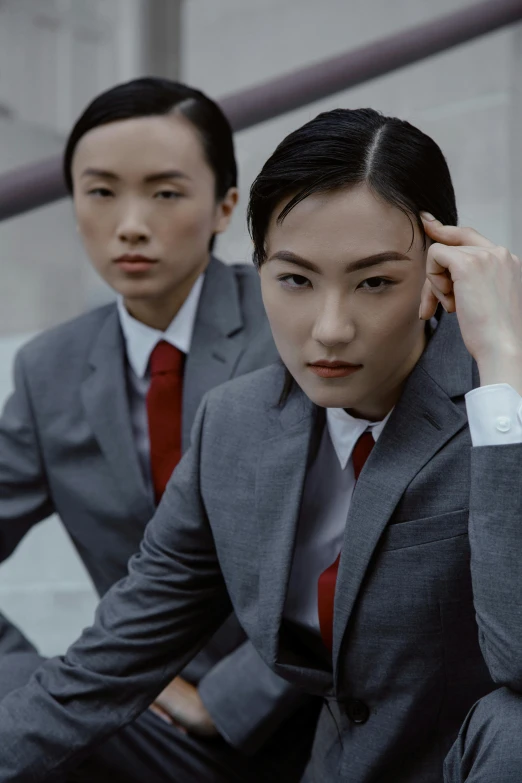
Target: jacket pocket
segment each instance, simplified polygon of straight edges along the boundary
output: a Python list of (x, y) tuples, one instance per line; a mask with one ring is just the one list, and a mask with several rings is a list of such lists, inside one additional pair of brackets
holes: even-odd
[(387, 551), (428, 544), (468, 534), (469, 509), (461, 509), (439, 515), (391, 524), (387, 528), (382, 537), (381, 551)]

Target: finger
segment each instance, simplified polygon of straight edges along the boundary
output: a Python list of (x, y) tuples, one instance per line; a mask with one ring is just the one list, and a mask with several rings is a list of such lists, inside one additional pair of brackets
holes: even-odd
[(470, 262), (470, 259), (477, 259), (480, 255), (489, 252), (483, 249), (464, 247), (452, 247), (439, 243), (435, 243), (429, 248), (426, 261), (426, 275), (432, 279), (434, 283), (443, 293), (447, 293), (447, 281), (451, 281), (452, 287), (462, 270), (466, 269)]
[(182, 724), (178, 721), (172, 718), (169, 713), (156, 703), (153, 703), (149, 708), (152, 712), (156, 714), (159, 718), (169, 725), (174, 727), (187, 736), (189, 730)]
[(426, 279), (421, 295), (421, 304), (419, 310), (419, 319), (428, 320), (434, 316), (436, 312), (439, 302), (447, 312), (451, 313), (456, 311), (456, 307), (455, 298), (453, 292), (449, 294), (445, 294), (438, 290), (429, 279)]
[[(431, 287), (431, 293), (444, 308), (448, 312), (454, 312), (456, 308), (455, 301), (453, 281), (447, 268), (442, 270), (433, 272), (427, 271), (427, 277), (426, 281)], [(435, 261), (433, 265), (434, 269), (438, 270), (442, 268)]]
[(451, 226), (445, 225), (435, 218), (429, 213), (425, 212), (421, 212), (421, 216), (426, 234), (435, 241), (450, 246), (461, 246), (466, 245), (476, 247), (481, 247), (488, 248), (495, 247), (495, 244), (483, 236), (474, 229), (469, 227)]
[[(454, 292), (454, 285), (450, 270), (439, 264), (435, 253), (428, 258), (426, 266), (426, 279), (431, 284), (432, 292), (443, 305), (446, 297), (452, 297)], [(444, 260), (447, 262), (446, 254)]]
[(427, 277), (431, 282), (434, 288), (442, 295), (449, 295), (453, 293), (453, 281), (449, 270), (443, 268), (437, 264), (437, 266), (430, 266), (430, 268), (426, 270)]
[(430, 281), (426, 278), (421, 294), (421, 299), (419, 311), (419, 318), (426, 321), (430, 320), (435, 314), (438, 304), (438, 299), (433, 292), (432, 286)]
[(154, 703), (148, 708), (156, 715), (165, 722), (170, 725), (174, 724), (174, 722), (170, 715), (162, 708)]
[(455, 296), (452, 290), (448, 295), (442, 292), (435, 286), (430, 281), (432, 288), (432, 293), (436, 298), (442, 305), (447, 312), (453, 312), (455, 308)]
[(447, 295), (439, 294), (441, 293), (435, 290), (433, 292), (436, 297), (447, 313), (451, 313), (456, 311), (456, 307), (455, 298), (453, 294)]

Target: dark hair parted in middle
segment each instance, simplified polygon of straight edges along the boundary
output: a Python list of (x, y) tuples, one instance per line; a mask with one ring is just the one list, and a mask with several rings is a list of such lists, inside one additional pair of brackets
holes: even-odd
[(237, 170), (231, 126), (219, 106), (202, 92), (183, 84), (162, 78), (147, 77), (137, 79), (118, 85), (99, 95), (89, 104), (74, 126), (67, 141), (63, 158), (63, 170), (68, 192), (73, 193), (72, 162), (77, 144), (85, 134), (97, 127), (113, 122), (143, 117), (173, 114), (178, 114), (186, 118), (194, 127), (200, 138), (208, 162), (215, 175), (217, 201), (223, 199), (230, 188), (237, 186)]
[(447, 163), (438, 145), (428, 136), (408, 122), (392, 117), (387, 117), (372, 109), (337, 109), (319, 115), (286, 137), (265, 164), (251, 187), (248, 211), (248, 223), (254, 246), (254, 262), (259, 268), (265, 260), (265, 241), (269, 223), (276, 207), (285, 199), (290, 199), (277, 217), (280, 222), (301, 201), (314, 193), (331, 191), (365, 183), (379, 196), (415, 219), (420, 230), (424, 234), (420, 213), (427, 210), (446, 225), (457, 225), (458, 217), (454, 191)]

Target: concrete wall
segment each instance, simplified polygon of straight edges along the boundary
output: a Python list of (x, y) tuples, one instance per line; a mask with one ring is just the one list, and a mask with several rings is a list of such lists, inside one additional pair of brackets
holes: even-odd
[[(243, 199), (230, 231), (220, 240), (219, 251), (226, 261), (249, 260), (251, 245), (245, 230), (244, 211), (249, 184), (268, 155), (285, 134), (320, 111), (338, 106), (370, 106), (412, 121), (436, 139), (447, 156), (454, 178), (463, 223), (472, 224), (496, 241), (522, 251), (522, 228), (518, 217), (522, 203), (522, 159), (519, 130), (522, 118), (522, 39), (520, 29), (511, 28), (482, 39), (240, 134), (237, 139)], [(471, 4), (469, 0), (393, 0), (322, 0), (186, 0), (182, 20), (182, 78), (217, 97), (309, 63)], [(0, 291), (0, 333), (15, 335), (0, 345), (0, 398), (7, 393), (10, 358), (20, 334), (65, 318), (76, 309), (103, 296), (103, 289), (90, 277), (86, 283), (86, 265), (76, 242), (69, 206), (63, 204), (0, 226), (0, 260), (3, 284)], [(0, 569), (0, 607), (11, 613), (47, 653), (61, 651), (90, 617), (94, 600), (87, 580), (54, 520), (33, 531), (11, 560)], [(35, 274), (40, 276), (32, 298), (26, 295), (26, 281)], [(38, 273), (44, 246), (46, 258), (56, 257), (55, 264)], [(46, 149), (57, 150), (61, 141), (51, 135), (45, 141)], [(8, 165), (2, 157), (2, 129), (0, 125), (0, 166)], [(29, 154), (22, 140), (20, 156)], [(6, 307), (10, 318), (1, 318)]]
[[(95, 95), (117, 83), (147, 73), (161, 73), (177, 78), (179, 69), (179, 48), (178, 43), (180, 0), (68, 0), (4, 0), (0, 5), (0, 172), (62, 151), (64, 139), (76, 118)], [(65, 201), (0, 224), (0, 335), (45, 328), (75, 315), (110, 295), (92, 272), (77, 237), (70, 203)], [(166, 31), (171, 33), (167, 46)]]
[[(512, 233), (510, 174), (514, 159), (522, 160), (518, 139), (520, 124), (511, 116), (520, 90), (520, 59), (515, 28), (509, 28), (453, 50), (259, 126), (238, 136), (243, 201), (230, 232), (221, 241), (222, 254), (237, 260), (249, 257), (250, 248), (243, 215), (249, 184), (265, 160), (285, 134), (322, 111), (339, 106), (354, 108), (368, 106), (407, 119), (435, 138), (447, 156), (454, 179), (463, 223), (472, 223), (498, 241), (509, 244)], [(184, 39), (184, 78), (216, 96), (225, 94), (401, 30), (473, 4), (470, 0), (440, 0), (437, 4), (423, 0), (367, 0), (363, 2), (340, 0), (267, 0), (245, 3), (240, 0), (191, 0), (186, 5)], [(509, 142), (514, 132), (514, 150)]]

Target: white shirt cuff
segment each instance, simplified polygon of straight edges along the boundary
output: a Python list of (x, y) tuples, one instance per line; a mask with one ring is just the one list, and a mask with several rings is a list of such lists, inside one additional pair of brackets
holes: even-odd
[(500, 383), (476, 388), (465, 395), (466, 405), (471, 438), (473, 446), (491, 446), (518, 443), (522, 443), (522, 397), (513, 387), (505, 383)]

